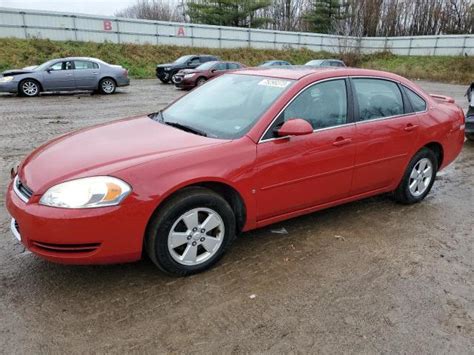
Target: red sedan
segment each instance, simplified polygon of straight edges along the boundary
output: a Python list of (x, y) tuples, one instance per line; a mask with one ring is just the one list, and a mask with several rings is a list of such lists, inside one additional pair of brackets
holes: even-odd
[(224, 75), (182, 97), (160, 112), (101, 125), (60, 137), (37, 149), (20, 164), (7, 193), (7, 207), (12, 217), (12, 231), (30, 251), (52, 261), (73, 264), (89, 264), (126, 262), (140, 259), (144, 250), (163, 271), (180, 275), (195, 273), (208, 268), (220, 259), (238, 233), (325, 208), (391, 191), (396, 201), (408, 204), (419, 202), (429, 193), (438, 171), (452, 162), (460, 152), (464, 141), (464, 113), (450, 98), (429, 95), (404, 78), (384, 72), (345, 68), (270, 69), (249, 69)]
[(203, 64), (194, 69), (187, 69), (181, 70), (173, 77), (173, 81), (176, 87), (183, 89), (191, 89), (195, 87), (203, 84), (207, 81), (211, 79), (221, 75), (229, 71), (243, 68), (245, 66), (243, 64), (236, 62), (215, 61), (211, 61)]

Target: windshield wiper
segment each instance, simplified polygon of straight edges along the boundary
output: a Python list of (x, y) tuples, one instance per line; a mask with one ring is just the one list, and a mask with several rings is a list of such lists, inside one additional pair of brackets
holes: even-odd
[(206, 137), (207, 137), (207, 133), (203, 131), (197, 129), (193, 127), (182, 124), (181, 123), (168, 121), (162, 120), (163, 123), (176, 128), (192, 133)]
[(163, 120), (162, 110), (160, 110), (160, 111), (149, 114), (148, 117), (149, 117), (153, 120), (160, 122), (164, 121)]

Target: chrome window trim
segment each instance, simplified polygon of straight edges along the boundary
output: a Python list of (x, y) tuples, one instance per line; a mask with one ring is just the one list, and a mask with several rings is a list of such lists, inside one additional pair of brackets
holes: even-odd
[[(263, 143), (276, 140), (285, 139), (289, 138), (289, 136), (280, 137), (276, 137), (265, 139), (263, 139), (276, 120), (289, 105), (305, 90), (317, 84), (329, 81), (340, 80), (346, 80), (349, 76), (342, 76), (340, 77), (336, 77), (324, 79), (311, 83), (310, 83), (297, 92), (292, 98), (275, 116), (267, 127), (264, 132), (261, 136), (257, 144)], [(313, 130), (313, 134), (318, 131), (336, 128), (349, 125), (355, 122), (351, 122), (340, 125), (323, 128)], [(346, 96), (348, 93), (347, 86), (346, 88)]]
[(15, 176), (13, 183), (13, 189), (16, 194), (23, 202), (28, 203), (29, 199), (21, 193), (21, 192), (18, 188), (18, 175)]

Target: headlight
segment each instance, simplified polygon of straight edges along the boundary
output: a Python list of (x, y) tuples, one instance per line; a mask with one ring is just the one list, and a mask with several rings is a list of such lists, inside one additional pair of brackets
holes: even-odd
[(166, 67), (165, 66), (164, 71), (170, 71), (171, 69), (171, 67)]
[(15, 78), (12, 76), (5, 76), (7, 77), (2, 77), (0, 78), (0, 82), (4, 83), (12, 81)]
[(48, 206), (63, 208), (93, 208), (118, 205), (131, 191), (131, 187), (126, 183), (119, 179), (107, 176), (97, 176), (68, 181), (54, 186), (45, 192), (40, 200), (40, 204)]
[(192, 74), (188, 74), (184, 75), (184, 79), (188, 79), (194, 77), (195, 74), (194, 73)]

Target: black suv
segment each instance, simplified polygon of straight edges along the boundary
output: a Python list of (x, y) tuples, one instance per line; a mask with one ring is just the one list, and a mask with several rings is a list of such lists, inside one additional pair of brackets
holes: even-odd
[(172, 63), (164, 64), (157, 65), (156, 70), (156, 76), (164, 83), (168, 83), (179, 70), (186, 69), (193, 69), (206, 62), (213, 61), (220, 61), (220, 58), (210, 55), (187, 55), (179, 58)]

